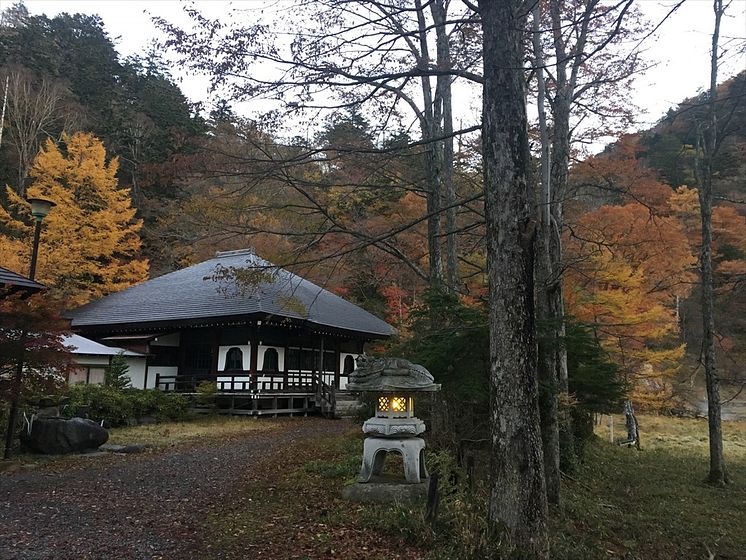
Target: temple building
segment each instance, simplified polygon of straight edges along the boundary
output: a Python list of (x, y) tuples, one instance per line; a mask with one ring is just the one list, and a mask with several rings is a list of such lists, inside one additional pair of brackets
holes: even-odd
[(159, 388), (167, 391), (194, 392), (200, 383), (214, 380), (220, 393), (302, 392), (318, 382), (329, 388), (344, 389), (356, 356), (363, 352), (366, 342), (389, 337), (395, 331), (390, 325), (354, 304), (284, 269), (277, 267), (255, 255), (251, 250), (219, 252), (214, 258), (142, 283), (89, 303), (68, 313), (74, 332), (106, 345), (124, 348), (147, 355), (143, 374), (132, 384), (139, 388)]

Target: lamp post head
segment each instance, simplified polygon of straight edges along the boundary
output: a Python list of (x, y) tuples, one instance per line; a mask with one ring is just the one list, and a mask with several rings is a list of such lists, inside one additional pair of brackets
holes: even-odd
[(41, 198), (28, 198), (27, 200), (31, 205), (31, 213), (38, 222), (42, 221), (49, 213), (52, 207), (56, 206), (56, 204), (49, 200)]

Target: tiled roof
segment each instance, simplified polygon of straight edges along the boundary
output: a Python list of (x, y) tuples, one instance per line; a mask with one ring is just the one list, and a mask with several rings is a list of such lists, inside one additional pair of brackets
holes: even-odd
[[(215, 258), (159, 277), (105, 297), (68, 312), (73, 328), (112, 326), (126, 327), (146, 323), (158, 323), (257, 314), (302, 319), (314, 324), (378, 336), (389, 336), (395, 331), (390, 325), (361, 308), (286, 270), (278, 268), (248, 251), (231, 251), (218, 254)], [(220, 267), (246, 268), (268, 273), (269, 278), (262, 274), (256, 280), (269, 279), (240, 292), (233, 284), (214, 280), (215, 271)]]
[(7, 286), (17, 286), (19, 287), (40, 290), (45, 288), (45, 286), (26, 277), (16, 273), (3, 267), (0, 267), (0, 285)]

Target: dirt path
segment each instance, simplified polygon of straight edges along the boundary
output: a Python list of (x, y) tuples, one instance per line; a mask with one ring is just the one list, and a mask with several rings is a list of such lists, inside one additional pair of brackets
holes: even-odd
[(200, 560), (194, 554), (205, 547), (211, 536), (203, 533), (201, 520), (217, 511), (248, 478), (253, 468), (272, 468), (271, 456), (296, 440), (346, 433), (352, 427), (349, 422), (307, 418), (283, 423), (273, 431), (253, 432), (226, 440), (216, 440), (138, 455), (94, 457), (53, 464), (38, 470), (0, 475), (0, 560), (135, 559), (181, 559)]

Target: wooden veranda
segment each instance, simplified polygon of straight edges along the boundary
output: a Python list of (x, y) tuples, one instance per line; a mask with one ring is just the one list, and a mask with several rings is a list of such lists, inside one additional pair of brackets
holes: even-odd
[[(328, 417), (334, 417), (336, 408), (336, 391), (333, 385), (327, 382), (322, 374), (314, 372), (300, 372), (256, 373), (245, 372), (238, 374), (224, 374), (214, 375), (194, 374), (156, 375), (156, 388), (168, 393), (178, 393), (187, 396), (193, 401), (196, 410), (205, 409), (205, 400), (215, 400), (208, 404), (210, 410), (222, 414), (261, 416), (266, 415), (320, 413)], [(205, 384), (215, 385), (208, 390), (200, 389)]]

